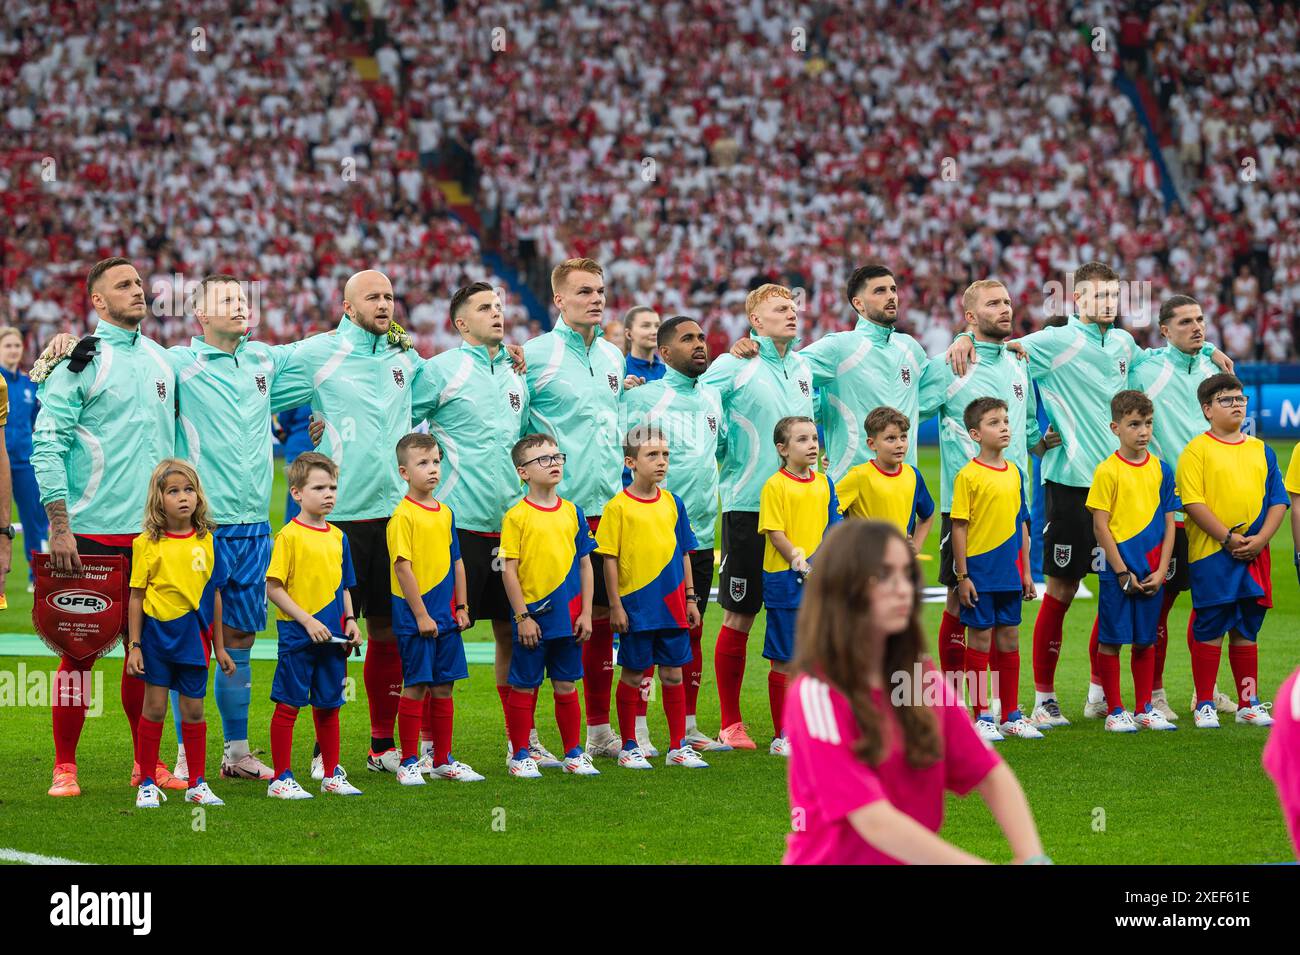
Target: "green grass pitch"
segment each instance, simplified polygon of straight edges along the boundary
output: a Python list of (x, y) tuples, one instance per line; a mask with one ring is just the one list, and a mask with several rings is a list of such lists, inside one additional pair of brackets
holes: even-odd
[[(364, 769), (368, 722), (360, 664), (353, 662), (357, 698), (342, 711), (343, 761), (365, 796), (352, 799), (322, 797), (296, 804), (268, 800), (262, 783), (214, 779), (214, 788), (228, 805), (202, 812), (174, 798), (158, 811), (137, 811), (128, 781), (129, 737), (118, 699), (120, 659), (96, 664), (104, 679), (103, 715), (88, 719), (79, 751), (82, 798), (47, 798), (53, 754), (48, 706), (7, 705), (0, 715), (0, 848), (98, 863), (775, 863), (780, 859), (790, 818), (783, 761), (764, 752), (770, 732), (760, 618), (752, 642), (742, 704), (759, 752), (713, 754), (709, 770), (623, 771), (600, 759), (601, 777), (580, 780), (550, 770), (538, 781), (511, 780), (505, 773), (503, 721), (489, 666), (472, 666), (470, 679), (456, 690), (456, 754), (489, 777), (481, 784), (431, 784), (411, 790)], [(1290, 858), (1290, 846), (1273, 787), (1259, 765), (1267, 731), (1227, 722), (1218, 733), (1190, 728), (1191, 669), (1183, 637), (1191, 603), (1184, 596), (1173, 613), (1165, 685), (1182, 718), (1178, 732), (1115, 737), (1080, 715), (1088, 678), (1086, 646), (1097, 600), (1081, 600), (1068, 618), (1057, 686), (1073, 726), (1053, 731), (1043, 742), (1009, 740), (998, 746), (1026, 790), (1047, 851), (1059, 863), (1276, 863)], [(1273, 543), (1276, 604), (1261, 638), (1261, 688), (1270, 696), (1300, 659), (1300, 613), (1288, 520)], [(961, 847), (995, 861), (1009, 860), (1009, 849), (978, 796), (949, 800), (943, 834)], [(254, 748), (269, 748), (271, 661), (255, 661), (250, 734)], [(705, 731), (716, 731), (717, 705), (711, 655), (722, 613), (711, 605), (705, 621), (706, 660), (700, 719)], [(8, 585), (10, 608), (0, 618), (0, 631), (30, 633), (30, 596), (24, 592), (25, 566), (19, 557)], [(309, 714), (298, 718), (294, 769), (306, 781), (313, 730)], [(0, 657), (0, 680), (16, 680), (17, 669), (52, 671), (53, 657)], [(549, 690), (544, 690), (537, 717), (543, 740), (558, 749)], [(209, 702), (209, 770), (220, 755), (220, 721)], [(920, 464), (932, 489), (938, 482), (938, 451), (925, 447)], [(662, 746), (667, 730), (658, 700), (649, 708), (652, 738)], [(927, 545), (926, 577), (934, 582), (938, 541), (937, 525)], [(1022, 626), (1022, 645), (1027, 648), (1038, 604), (1028, 604)], [(925, 605), (926, 632), (937, 634), (941, 605)], [(1033, 694), (1029, 652), (1024, 652), (1020, 693)], [(278, 519), (283, 503), (283, 478), (278, 478), (272, 507)], [(174, 739), (169, 722), (162, 753), (170, 765)], [(487, 625), (479, 625), (467, 639), (490, 641)], [(1124, 695), (1133, 693), (1124, 655)], [(1277, 443), (1279, 460), (1288, 461), (1291, 447)], [(1225, 653), (1220, 685), (1231, 686)]]

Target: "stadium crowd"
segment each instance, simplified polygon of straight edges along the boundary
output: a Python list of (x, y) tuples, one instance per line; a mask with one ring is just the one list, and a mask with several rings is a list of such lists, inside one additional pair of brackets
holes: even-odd
[[(934, 355), (960, 322), (959, 295), (971, 278), (995, 273), (1009, 284), (1024, 331), (1069, 294), (1044, 294), (1080, 260), (1124, 262), (1128, 279), (1151, 283), (1128, 311), (1137, 336), (1158, 344), (1153, 312), (1167, 293), (1187, 291), (1205, 304), (1210, 336), (1236, 358), (1288, 359), (1294, 352), (1292, 324), (1300, 308), (1300, 247), (1290, 213), (1300, 204), (1294, 178), (1296, 16), (1283, 4), (1161, 2), (1142, 23), (1161, 100), (1175, 124), (1189, 183), (1186, 209), (1165, 209), (1158, 172), (1133, 105), (1111, 82), (1121, 65), (1117, 3), (808, 3), (793, 14), (774, 2), (643, 5), (607, 0), (572, 8), (534, 0), (504, 4), (248, 2), (237, 15), (213, 2), (180, 13), (155, 0), (114, 5), (18, 3), (0, 45), (0, 114), (4, 121), (0, 197), (7, 217), (0, 310), (35, 337), (84, 328), (84, 304), (75, 275), (111, 249), (150, 265), (149, 290), (165, 302), (175, 273), (196, 277), (218, 268), (258, 277), (263, 339), (289, 340), (334, 322), (344, 275), (377, 262), (389, 272), (422, 352), (455, 344), (445, 313), (449, 290), (485, 275), (479, 240), (453, 215), (437, 183), (438, 170), (461, 166), (492, 244), (538, 289), (549, 262), (584, 254), (607, 262), (612, 313), (639, 303), (700, 316), (719, 341), (744, 333), (744, 294), (767, 279), (805, 290), (806, 341), (851, 324), (838, 289), (854, 264), (884, 258), (903, 267), (904, 324)], [(517, 296), (504, 297), (517, 341), (535, 333)], [(159, 340), (184, 341), (191, 331), (171, 308)], [(348, 51), (370, 47), (375, 77), (365, 82)], [(1255, 159), (1255, 179), (1240, 175), (1242, 160)]]

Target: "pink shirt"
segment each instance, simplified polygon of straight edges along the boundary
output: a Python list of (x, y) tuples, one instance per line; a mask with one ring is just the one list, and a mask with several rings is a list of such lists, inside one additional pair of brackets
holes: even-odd
[(864, 764), (853, 754), (852, 745), (861, 736), (848, 699), (828, 684), (804, 674), (797, 677), (786, 696), (784, 727), (790, 744), (789, 785), (792, 810), (792, 831), (788, 836), (784, 864), (899, 864), (897, 860), (875, 849), (859, 835), (847, 818), (851, 812), (882, 799), (936, 833), (942, 824), (945, 789), (963, 795), (981, 782), (1000, 760), (977, 735), (967, 710), (955, 702), (946, 687), (941, 714), (942, 757), (929, 768), (909, 768), (898, 744), (901, 736), (884, 693), (874, 692), (876, 704), (885, 704), (888, 737), (894, 740), (885, 759), (876, 768)]
[(1273, 717), (1275, 721), (1269, 732), (1262, 758), (1263, 767), (1274, 780), (1297, 858), (1300, 859), (1300, 670), (1296, 670), (1283, 685), (1274, 699)]

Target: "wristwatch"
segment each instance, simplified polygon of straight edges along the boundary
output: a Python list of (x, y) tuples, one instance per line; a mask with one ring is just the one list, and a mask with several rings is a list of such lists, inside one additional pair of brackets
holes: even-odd
[(454, 606), (456, 611), (467, 609), (467, 604), (462, 603)]
[(514, 614), (513, 619), (515, 623), (520, 623), (532, 617), (532, 613), (527, 610), (521, 613)]
[(15, 532), (13, 526), (12, 525), (4, 527), (0, 527), (0, 536), (5, 536), (12, 540), (15, 536)]
[(955, 572), (955, 579), (959, 582), (969, 579), (969, 574), (965, 573), (961, 573)]

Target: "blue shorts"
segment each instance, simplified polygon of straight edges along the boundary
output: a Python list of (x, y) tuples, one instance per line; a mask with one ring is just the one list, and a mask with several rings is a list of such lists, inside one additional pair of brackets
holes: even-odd
[(629, 670), (643, 672), (653, 665), (675, 667), (690, 664), (692, 653), (689, 634), (687, 629), (660, 629), (619, 635), (618, 665)]
[(1163, 587), (1151, 595), (1125, 595), (1116, 579), (1112, 578), (1099, 579), (1099, 642), (1110, 645), (1150, 646), (1155, 645), (1163, 596)]
[(246, 537), (222, 537), (214, 534), (213, 544), (222, 554), (230, 572), (229, 581), (221, 591), (223, 627), (255, 634), (267, 628), (266, 574), (271, 558), (271, 538), (269, 534)]
[(402, 663), (404, 685), (441, 685), (468, 678), (467, 662), (461, 632), (454, 630), (435, 637), (407, 636), (398, 635), (397, 640)]
[(146, 639), (141, 641), (141, 651), (144, 668), (143, 680), (148, 684), (175, 690), (183, 696), (198, 699), (205, 698), (208, 681), (208, 666), (174, 662), (151, 650), (152, 641)]
[(279, 653), (271, 691), (271, 701), (301, 709), (309, 705), (322, 709), (334, 709), (343, 705), (348, 648), (341, 644), (331, 643), (313, 644)]
[(1019, 626), (1022, 618), (1022, 605), (1023, 591), (1017, 590), (979, 593), (977, 602), (973, 608), (960, 607), (959, 619), (964, 626), (979, 630), (1008, 626)]
[(1231, 603), (1194, 609), (1193, 638), (1199, 642), (1206, 642), (1219, 638), (1233, 629), (1252, 642), (1256, 641), (1268, 608), (1259, 605), (1257, 598), (1247, 597)]
[(797, 608), (784, 608), (766, 607), (766, 627), (763, 654), (764, 658), (781, 662), (788, 662), (793, 658), (795, 645)]
[(544, 674), (554, 681), (577, 682), (583, 678), (582, 652), (573, 635), (539, 640), (535, 647), (529, 648), (522, 645), (516, 636), (513, 646), (508, 681), (513, 687), (536, 688), (543, 684)]

